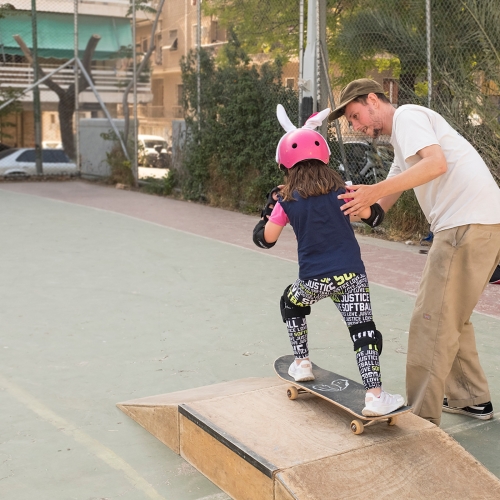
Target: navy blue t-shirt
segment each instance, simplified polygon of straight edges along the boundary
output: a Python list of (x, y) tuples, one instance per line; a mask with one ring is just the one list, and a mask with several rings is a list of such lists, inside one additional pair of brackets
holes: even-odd
[(329, 194), (309, 197), (304, 200), (296, 191), (294, 195), (295, 201), (284, 201), (280, 196), (279, 201), (288, 218), (297, 238), (298, 244), (299, 278), (303, 280), (341, 275), (345, 273), (364, 273), (365, 269), (361, 257), (359, 245), (356, 239), (348, 216), (344, 215), (340, 207), (344, 204), (344, 200), (339, 200), (337, 196), (346, 191), (342, 188), (337, 191), (332, 190)]

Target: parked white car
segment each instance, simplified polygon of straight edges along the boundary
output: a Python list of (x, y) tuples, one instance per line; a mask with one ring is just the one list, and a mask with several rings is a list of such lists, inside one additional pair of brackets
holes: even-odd
[(160, 136), (150, 135), (138, 135), (139, 155), (139, 159), (138, 157), (139, 164), (146, 166), (161, 166), (157, 163), (165, 163), (165, 161), (157, 161), (160, 160), (164, 160), (169, 154), (168, 141)]
[[(20, 177), (25, 176), (36, 175), (36, 157), (34, 148), (6, 149), (0, 152), (0, 176)], [(44, 175), (75, 175), (78, 171), (76, 164), (71, 161), (63, 150), (59, 149), (42, 149), (42, 166)]]

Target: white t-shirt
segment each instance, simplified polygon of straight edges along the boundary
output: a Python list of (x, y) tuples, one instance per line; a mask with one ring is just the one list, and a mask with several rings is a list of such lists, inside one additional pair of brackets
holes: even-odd
[(425, 107), (414, 105), (403, 105), (397, 109), (393, 117), (393, 127), (390, 141), (394, 148), (395, 157), (388, 178), (407, 170), (422, 158), (415, 153), (429, 145), (440, 144), (447, 161), (448, 169), (446, 173), (435, 179), (414, 189), (418, 201), (431, 227), (431, 231), (435, 232), (468, 224), (500, 224), (500, 190), (487, 166), (472, 145), (450, 126), (441, 115)]

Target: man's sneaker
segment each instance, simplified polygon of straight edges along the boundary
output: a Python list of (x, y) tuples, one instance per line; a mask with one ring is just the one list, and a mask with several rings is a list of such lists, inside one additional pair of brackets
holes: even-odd
[(308, 359), (304, 359), (298, 364), (294, 361), (289, 368), (288, 373), (296, 382), (303, 381), (311, 381), (315, 379), (312, 369), (311, 363)]
[(472, 406), (460, 407), (451, 407), (448, 403), (447, 398), (444, 398), (443, 405), (443, 412), (462, 414), (475, 418), (483, 420), (487, 420), (493, 418), (493, 410), (492, 403), (488, 402)]
[(362, 411), (363, 416), (379, 416), (388, 414), (396, 410), (404, 405), (404, 397), (398, 394), (393, 395), (382, 390), (380, 397), (376, 397), (373, 393), (366, 393), (365, 400), (365, 406)]

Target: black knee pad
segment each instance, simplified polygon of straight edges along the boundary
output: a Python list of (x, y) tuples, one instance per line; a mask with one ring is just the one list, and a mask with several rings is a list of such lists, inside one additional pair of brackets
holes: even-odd
[(302, 318), (311, 313), (311, 307), (309, 306), (298, 305), (293, 303), (288, 297), (288, 293), (292, 285), (289, 285), (285, 290), (280, 300), (280, 308), (283, 321), (285, 323), (287, 318), (299, 317)]
[(349, 329), (351, 337), (354, 344), (354, 352), (363, 347), (374, 343), (380, 355), (382, 353), (383, 343), (382, 333), (377, 330), (373, 321), (372, 321), (350, 326)]

